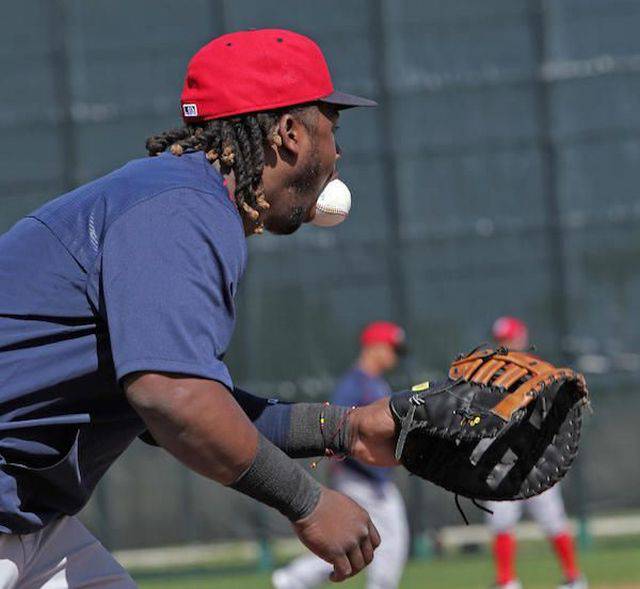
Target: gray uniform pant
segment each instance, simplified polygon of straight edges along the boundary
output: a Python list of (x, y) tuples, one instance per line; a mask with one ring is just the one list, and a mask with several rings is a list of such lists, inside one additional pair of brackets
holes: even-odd
[(135, 589), (137, 585), (107, 550), (90, 533), (76, 517), (63, 517), (35, 533), (19, 535), (0, 534), (0, 589)]
[[(388, 481), (381, 486), (372, 484), (364, 477), (344, 469), (334, 477), (334, 488), (352, 498), (368, 512), (381, 537), (381, 544), (375, 552), (374, 560), (365, 570), (367, 577), (367, 589), (396, 589), (399, 585), (408, 552), (409, 534), (404, 502), (396, 486)], [(327, 582), (332, 569), (331, 565), (314, 555), (310, 554), (298, 558), (274, 574), (274, 583), (278, 588), (289, 589), (309, 589)]]

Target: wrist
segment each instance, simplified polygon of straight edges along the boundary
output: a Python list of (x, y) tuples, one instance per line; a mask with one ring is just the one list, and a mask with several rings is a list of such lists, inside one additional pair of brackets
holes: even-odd
[(349, 416), (351, 437), (350, 448), (350, 455), (363, 463), (378, 466), (392, 466), (398, 463), (393, 456), (396, 442), (396, 427), (390, 411), (388, 398), (384, 398), (366, 406), (358, 407)]
[(354, 407), (349, 413), (347, 417), (347, 425), (346, 429), (348, 437), (346, 441), (347, 447), (345, 454), (352, 456), (355, 454), (358, 441), (364, 407)]
[(312, 457), (328, 455), (340, 455), (349, 453), (352, 443), (352, 434), (349, 417), (352, 410), (346, 407), (317, 403), (301, 403), (292, 405), (289, 433), (283, 450), (291, 457)]
[(292, 460), (265, 438), (260, 435), (256, 455), (250, 467), (230, 486), (235, 489), (279, 511), (289, 519), (295, 522), (308, 516), (313, 512), (319, 501), (322, 487), (314, 478), (297, 463)]

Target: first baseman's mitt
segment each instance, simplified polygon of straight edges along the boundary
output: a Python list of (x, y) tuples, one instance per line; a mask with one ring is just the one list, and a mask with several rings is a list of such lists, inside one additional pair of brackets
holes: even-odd
[(487, 348), (477, 349), (453, 362), (446, 381), (433, 385), (424, 383), (391, 398), (390, 407), (398, 429), (396, 456), (409, 471), (453, 492), (473, 499), (492, 500), (516, 500), (537, 495), (552, 486), (564, 476), (577, 453), (583, 409), (590, 401), (583, 375), (566, 368), (557, 368), (529, 353)]

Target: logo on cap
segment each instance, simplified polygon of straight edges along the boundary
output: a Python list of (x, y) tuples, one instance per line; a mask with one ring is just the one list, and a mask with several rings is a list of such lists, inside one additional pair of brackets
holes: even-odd
[(198, 115), (198, 110), (197, 105), (193, 103), (188, 103), (190, 104), (184, 104), (182, 105), (183, 111), (183, 115), (186, 117), (197, 117)]

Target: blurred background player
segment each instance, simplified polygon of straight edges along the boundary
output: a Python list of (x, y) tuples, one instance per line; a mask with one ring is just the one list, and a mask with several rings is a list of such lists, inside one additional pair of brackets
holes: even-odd
[[(408, 552), (409, 533), (404, 504), (399, 490), (391, 480), (391, 468), (372, 467), (349, 458), (331, 463), (331, 486), (354, 499), (368, 511), (382, 538), (376, 557), (367, 569), (367, 589), (396, 589), (399, 585)], [(355, 364), (338, 383), (332, 399), (332, 404), (344, 406), (358, 406), (367, 405), (389, 395), (391, 390), (383, 375), (396, 367), (401, 356), (406, 353), (404, 329), (391, 322), (379, 321), (369, 324), (362, 332), (360, 338), (361, 351)], [(304, 589), (318, 586), (328, 581), (332, 568), (324, 561), (314, 555), (303, 555), (287, 566), (274, 572), (272, 582), (275, 589)]]
[[(514, 529), (522, 515), (524, 508), (542, 529), (552, 545), (565, 578), (559, 589), (587, 589), (587, 582), (579, 571), (574, 543), (569, 527), (559, 485), (535, 497), (521, 501), (505, 502), (487, 502), (486, 506), (494, 512), (486, 517), (493, 536), (493, 551), (496, 570), (496, 587), (500, 589), (521, 589), (522, 585), (517, 578), (515, 567), (516, 545)], [(492, 336), (497, 344), (513, 350), (523, 350), (529, 348), (529, 337), (527, 325), (516, 317), (502, 316), (495, 321), (492, 328)]]

